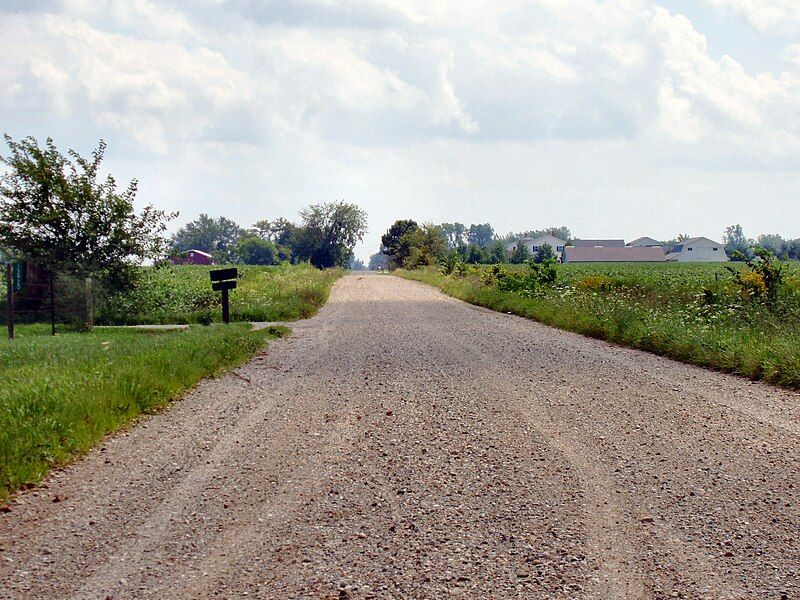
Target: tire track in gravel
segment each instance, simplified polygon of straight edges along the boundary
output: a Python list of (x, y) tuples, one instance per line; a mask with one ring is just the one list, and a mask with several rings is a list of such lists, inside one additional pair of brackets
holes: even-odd
[(688, 598), (727, 599), (800, 597), (800, 484), (797, 435), (800, 411), (799, 395), (614, 346), (458, 302), (428, 287), (388, 276), (358, 275), (339, 280), (323, 310), (233, 374), (202, 383), (169, 409), (106, 441), (103, 446), (14, 501), (9, 514), (0, 514), (0, 597), (17, 598), (377, 598)]

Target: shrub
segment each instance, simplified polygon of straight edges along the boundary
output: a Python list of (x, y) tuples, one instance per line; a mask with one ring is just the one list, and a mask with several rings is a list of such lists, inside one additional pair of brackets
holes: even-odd
[(592, 275), (584, 278), (577, 282), (576, 286), (582, 290), (591, 291), (599, 291), (606, 292), (614, 290), (616, 288), (621, 287), (622, 284), (620, 280), (608, 276), (600, 275)]

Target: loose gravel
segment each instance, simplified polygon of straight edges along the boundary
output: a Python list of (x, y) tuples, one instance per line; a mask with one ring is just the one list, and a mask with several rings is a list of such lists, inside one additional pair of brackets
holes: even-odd
[(205, 381), (164, 412), (143, 420), (31, 490), (19, 494), (0, 515), (0, 597), (5, 598), (610, 598), (800, 598), (800, 481), (798, 455), (800, 395), (681, 364), (464, 304), (421, 284), (383, 275), (350, 275), (337, 282), (327, 305), (313, 319), (294, 325), (293, 335), (275, 342), (245, 366), (219, 379)]

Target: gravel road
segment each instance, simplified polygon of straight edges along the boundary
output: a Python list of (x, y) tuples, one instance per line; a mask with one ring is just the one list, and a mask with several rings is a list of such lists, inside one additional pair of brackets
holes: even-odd
[(292, 336), (276, 341), (244, 367), (219, 379), (205, 381), (172, 407), (109, 439), (85, 458), (50, 477), (42, 486), (20, 494), (0, 517), (0, 598), (469, 598), (696, 598), (723, 599), (800, 598), (800, 394), (692, 367), (463, 304), (421, 284), (378, 274), (346, 276), (336, 284), (328, 304), (312, 319), (295, 325)]

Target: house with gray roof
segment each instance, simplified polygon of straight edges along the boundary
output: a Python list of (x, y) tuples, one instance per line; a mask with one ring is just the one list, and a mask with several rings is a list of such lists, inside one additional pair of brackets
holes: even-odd
[(588, 247), (614, 247), (621, 248), (625, 246), (625, 241), (622, 239), (575, 239), (569, 244), (577, 248)]
[(585, 247), (567, 246), (564, 250), (562, 262), (567, 263), (592, 262), (665, 262), (665, 256), (663, 248), (659, 245), (658, 247), (633, 247), (629, 246), (617, 247)]

